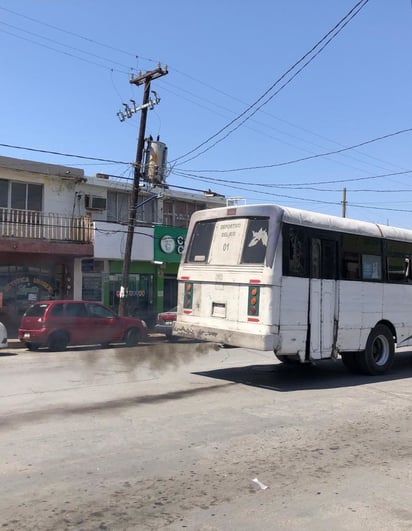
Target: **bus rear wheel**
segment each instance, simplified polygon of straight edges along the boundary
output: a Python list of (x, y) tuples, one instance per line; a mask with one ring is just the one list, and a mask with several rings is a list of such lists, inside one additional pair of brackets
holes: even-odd
[(384, 325), (377, 325), (370, 333), (367, 341), (365, 351), (359, 352), (357, 358), (361, 372), (371, 375), (380, 375), (386, 373), (392, 365), (394, 360), (394, 338), (392, 332)]
[(292, 355), (292, 356), (285, 355), (275, 354), (276, 358), (281, 362), (284, 364), (289, 365), (300, 365), (300, 361), (297, 357)]

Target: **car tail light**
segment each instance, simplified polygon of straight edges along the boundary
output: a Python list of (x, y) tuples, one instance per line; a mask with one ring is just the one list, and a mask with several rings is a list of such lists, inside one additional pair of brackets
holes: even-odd
[(250, 316), (255, 317), (259, 315), (259, 307), (260, 291), (260, 287), (258, 286), (252, 285), (254, 286), (249, 286), (248, 293), (248, 316)]

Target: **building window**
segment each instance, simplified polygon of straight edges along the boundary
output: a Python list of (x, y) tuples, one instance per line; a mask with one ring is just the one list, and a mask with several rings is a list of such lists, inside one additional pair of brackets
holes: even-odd
[(0, 180), (0, 207), (5, 208), (9, 208), (23, 210), (28, 210), (42, 212), (43, 194), (43, 185), (37, 184)]
[[(128, 192), (108, 191), (107, 200), (107, 221), (126, 223), (129, 221), (129, 211), (130, 193)], [(146, 203), (138, 207), (136, 211), (136, 220), (143, 222), (152, 223), (157, 220), (156, 215), (156, 201), (154, 200)], [(139, 193), (138, 200), (138, 204), (144, 203), (144, 201), (148, 199), (148, 197)]]
[(196, 203), (177, 200), (165, 200), (163, 203), (163, 224), (165, 225), (186, 228), (188, 227), (191, 216), (194, 212), (199, 210), (204, 209), (204, 205)]
[(129, 218), (129, 208), (130, 194), (126, 192), (108, 191), (107, 196), (107, 221), (118, 222), (128, 222)]
[(9, 181), (5, 180), (0, 180), (0, 208), (7, 208), (8, 206), (8, 197)]

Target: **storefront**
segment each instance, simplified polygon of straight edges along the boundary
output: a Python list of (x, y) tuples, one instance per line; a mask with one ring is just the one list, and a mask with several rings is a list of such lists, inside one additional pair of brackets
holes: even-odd
[[(124, 294), (126, 300), (127, 314), (145, 320), (149, 327), (153, 326), (156, 318), (155, 285), (155, 274), (156, 272), (154, 264), (146, 262), (132, 262), (130, 266), (129, 281)], [(105, 275), (104, 290), (105, 303), (113, 309), (117, 311), (121, 294), (122, 274), (122, 261), (110, 261), (109, 266), (109, 273)]]
[(157, 291), (157, 309), (159, 312), (169, 310), (177, 305), (177, 273), (186, 238), (187, 229), (183, 228), (164, 226), (156, 226), (154, 233), (154, 262), (157, 267), (157, 273), (156, 275), (157, 283), (156, 287)]
[(11, 336), (15, 335), (23, 314), (30, 305), (40, 300), (71, 298), (71, 262), (58, 257), (50, 258), (26, 255), (26, 257), (16, 256), (7, 263), (4, 257), (0, 266), (0, 319), (7, 327)]
[[(177, 273), (185, 240), (187, 229), (157, 225), (146, 229), (139, 228), (133, 244), (133, 258), (130, 264), (128, 284), (125, 291), (127, 314), (144, 319), (151, 328), (155, 323), (157, 313), (170, 309), (177, 305)], [(100, 301), (117, 312), (121, 294), (123, 263), (119, 256), (117, 251), (120, 247), (118, 234), (112, 226), (108, 228), (106, 223), (104, 231), (100, 226), (96, 236), (95, 247), (95, 258), (80, 259), (79, 267), (80, 271), (79, 280), (76, 284), (75, 295), (84, 300), (93, 300)]]

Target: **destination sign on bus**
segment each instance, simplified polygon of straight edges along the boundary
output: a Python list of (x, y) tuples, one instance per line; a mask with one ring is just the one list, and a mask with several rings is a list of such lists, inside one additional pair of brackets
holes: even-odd
[(216, 222), (212, 246), (211, 245), (210, 263), (219, 264), (225, 264), (230, 265), (237, 264), (239, 259), (243, 244), (243, 239), (245, 231), (246, 219), (238, 219), (240, 220), (226, 221), (220, 221)]

